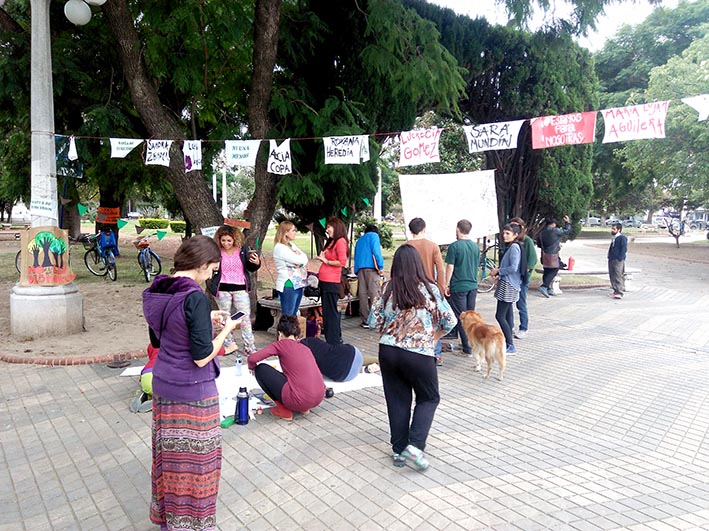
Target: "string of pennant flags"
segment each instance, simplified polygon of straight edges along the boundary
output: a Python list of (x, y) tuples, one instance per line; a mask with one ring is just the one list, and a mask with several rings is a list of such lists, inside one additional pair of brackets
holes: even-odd
[[(603, 143), (665, 138), (665, 118), (672, 99), (630, 106), (602, 110), (541, 117), (530, 119), (533, 150), (594, 142), (597, 115), (600, 111), (604, 121)], [(400, 144), (399, 167), (440, 162), (439, 143), (441, 133), (447, 129), (435, 127), (420, 129), (396, 133), (381, 133), (299, 139), (288, 138), (279, 144), (276, 139), (270, 139), (267, 169), (272, 174), (287, 175), (293, 172), (290, 140), (322, 140), (324, 145), (324, 163), (356, 165), (370, 160), (369, 136), (399, 135)], [(462, 126), (470, 154), (494, 150), (516, 149), (519, 131), (526, 119), (512, 121)], [(139, 145), (146, 141), (144, 156), (145, 164), (169, 166), (171, 145), (175, 140), (153, 139), (110, 138), (111, 158), (124, 158)], [(230, 167), (254, 167), (261, 139), (249, 140), (224, 140), (226, 161)], [(186, 173), (202, 169), (202, 140), (184, 140), (182, 148)], [(698, 112), (698, 122), (709, 119), (709, 94), (680, 99)], [(66, 157), (73, 162), (79, 158), (74, 140), (89, 137), (70, 136)]]

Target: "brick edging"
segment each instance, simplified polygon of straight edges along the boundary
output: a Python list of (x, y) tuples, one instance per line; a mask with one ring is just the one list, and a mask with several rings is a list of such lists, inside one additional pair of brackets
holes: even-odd
[(134, 351), (132, 352), (127, 352), (101, 355), (37, 357), (31, 353), (15, 354), (0, 354), (0, 361), (5, 363), (38, 365), (49, 366), (62, 366), (85, 365), (97, 363), (106, 363), (137, 359), (147, 357), (146, 351)]

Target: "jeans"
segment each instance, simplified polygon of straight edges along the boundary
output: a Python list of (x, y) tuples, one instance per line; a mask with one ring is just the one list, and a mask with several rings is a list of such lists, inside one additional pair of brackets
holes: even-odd
[(298, 315), (300, 303), (303, 295), (303, 288), (295, 289), (291, 287), (284, 287), (283, 292), (278, 292), (281, 305), (282, 315)]
[(338, 344), (342, 343), (341, 326), (341, 316), (338, 307), (338, 301), (339, 283), (326, 282), (320, 281), (319, 285), (321, 290), (322, 309), (323, 326), (321, 331), (325, 334), (327, 343), (332, 344)]
[[(435, 358), (406, 350), (394, 346), (379, 344), (379, 356), (382, 379), (391, 433), (391, 441), (393, 452), (399, 454), (410, 444), (421, 450), (425, 449), (427, 439), (440, 398)], [(415, 395), (415, 404), (412, 417), (411, 409), (412, 399), (412, 390)]]
[(368, 323), (370, 308), (370, 301), (374, 302), (375, 298), (380, 295), (380, 278), (379, 273), (374, 269), (368, 268), (364, 268), (357, 271), (358, 283), (357, 295), (359, 298), (359, 312), (362, 323)]
[(505, 302), (498, 300), (497, 305), (496, 313), (495, 317), (505, 337), (507, 346), (513, 346), (513, 335), (512, 330), (514, 325), (513, 302)]
[[(244, 354), (248, 356), (256, 350), (255, 342), (250, 317), (250, 312), (251, 306), (248, 292), (243, 289), (238, 291), (219, 291), (215, 299), (220, 310), (229, 312), (231, 315), (235, 311), (239, 311), (245, 313), (240, 325), (240, 329), (243, 342)], [(224, 345), (229, 346), (236, 341), (234, 336), (235, 330), (227, 336)]]
[(471, 291), (452, 292), (448, 298), (448, 300), (459, 322), (452, 331), (452, 333), (459, 335), (464, 353), (470, 354), (472, 351), (468, 338), (460, 323), (460, 314), (465, 311), (475, 309), (477, 290), (469, 290)]
[(528, 330), (528, 316), (527, 299), (527, 295), (529, 288), (530, 281), (529, 280), (531, 273), (528, 273), (526, 281), (522, 281), (518, 302), (517, 300), (516, 306), (519, 312), (519, 330)]

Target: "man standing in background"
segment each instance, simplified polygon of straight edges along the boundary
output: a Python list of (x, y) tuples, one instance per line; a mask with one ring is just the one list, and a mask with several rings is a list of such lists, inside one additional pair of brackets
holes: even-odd
[(370, 224), (365, 227), (364, 233), (356, 242), (354, 253), (354, 271), (358, 279), (357, 295), (359, 299), (359, 310), (361, 321), (360, 327), (369, 329), (368, 321), (370, 309), (370, 304), (380, 293), (380, 275), (384, 265), (380, 239), (377, 227)]
[(618, 299), (622, 299), (625, 288), (624, 280), (625, 266), (625, 262), (627, 251), (627, 237), (622, 234), (622, 224), (617, 222), (611, 225), (612, 240), (608, 252), (608, 268), (610, 281), (613, 291), (609, 296)]
[(446, 296), (459, 322), (451, 333), (459, 334), (464, 354), (472, 355), (472, 350), (467, 336), (460, 323), (459, 317), (462, 312), (475, 309), (477, 289), (477, 277), (480, 260), (480, 251), (478, 245), (470, 239), (469, 235), (472, 228), (470, 221), (463, 219), (458, 222), (456, 228), (456, 241), (449, 246), (446, 256)]

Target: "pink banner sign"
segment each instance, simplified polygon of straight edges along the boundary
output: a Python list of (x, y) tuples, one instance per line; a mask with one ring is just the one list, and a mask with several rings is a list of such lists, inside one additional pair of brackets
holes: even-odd
[(632, 140), (660, 138), (665, 138), (665, 120), (670, 101), (655, 102), (632, 106), (602, 110), (601, 112), (604, 119), (605, 133), (602, 143), (609, 143)]
[(533, 149), (541, 149), (567, 145), (590, 143), (594, 141), (596, 118), (597, 111), (535, 118), (531, 120), (532, 137)]

